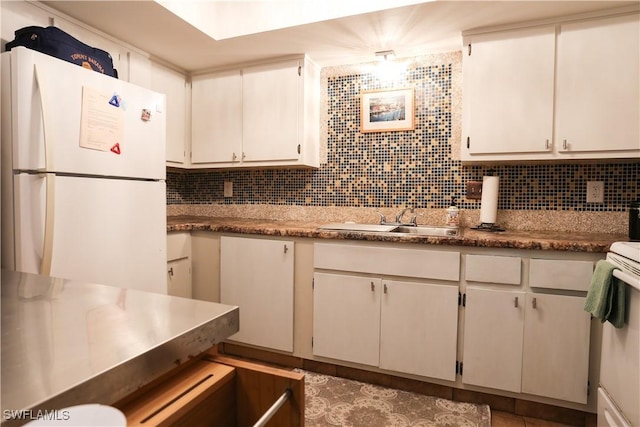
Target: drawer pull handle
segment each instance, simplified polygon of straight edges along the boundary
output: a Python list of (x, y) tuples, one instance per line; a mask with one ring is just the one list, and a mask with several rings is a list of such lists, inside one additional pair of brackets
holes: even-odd
[(514, 302), (514, 307), (517, 308), (518, 308), (518, 297), (515, 297)]
[(532, 308), (535, 309), (537, 308), (537, 303), (536, 298), (533, 298), (532, 301)]
[(284, 253), (286, 254), (288, 252), (288, 248), (286, 244), (284, 246)]
[(173, 277), (174, 273), (173, 271), (173, 267), (171, 267), (168, 271), (169, 276), (172, 277)]
[(387, 293), (387, 286), (386, 282), (383, 286), (383, 291), (386, 295)]
[(373, 281), (371, 283), (371, 290), (372, 292), (375, 291), (375, 285)]

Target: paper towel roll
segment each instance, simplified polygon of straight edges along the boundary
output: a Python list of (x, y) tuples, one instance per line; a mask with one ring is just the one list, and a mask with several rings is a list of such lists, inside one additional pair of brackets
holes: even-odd
[(483, 179), (481, 202), (480, 221), (481, 223), (494, 224), (496, 223), (497, 209), (499, 186), (499, 176), (484, 176)]

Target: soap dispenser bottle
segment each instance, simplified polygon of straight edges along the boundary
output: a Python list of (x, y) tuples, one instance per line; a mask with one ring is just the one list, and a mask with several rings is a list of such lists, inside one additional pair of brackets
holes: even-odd
[(452, 198), (451, 205), (447, 208), (446, 212), (445, 223), (447, 227), (459, 227), (460, 221), (460, 211), (456, 204), (455, 198)]

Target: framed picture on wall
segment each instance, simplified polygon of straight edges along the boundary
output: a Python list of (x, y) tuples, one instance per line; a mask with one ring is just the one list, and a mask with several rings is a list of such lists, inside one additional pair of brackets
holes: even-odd
[(361, 132), (401, 131), (414, 129), (414, 88), (403, 88), (401, 89), (391, 89), (367, 91), (361, 92)]

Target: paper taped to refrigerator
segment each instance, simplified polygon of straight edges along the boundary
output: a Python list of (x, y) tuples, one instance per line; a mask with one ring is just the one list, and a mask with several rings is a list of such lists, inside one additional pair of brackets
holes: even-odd
[(105, 94), (87, 86), (83, 86), (80, 137), (80, 147), (97, 150), (108, 151), (117, 144), (121, 144), (124, 134), (124, 111), (110, 101), (114, 95)]

